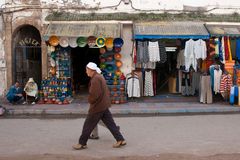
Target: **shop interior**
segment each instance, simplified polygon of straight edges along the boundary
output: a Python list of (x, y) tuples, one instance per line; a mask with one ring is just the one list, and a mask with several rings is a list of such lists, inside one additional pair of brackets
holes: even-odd
[(87, 90), (90, 78), (87, 76), (86, 71), (86, 66), (88, 62), (95, 62), (98, 66), (100, 62), (99, 57), (100, 53), (99, 52), (99, 48), (90, 48), (87, 44), (85, 47), (81, 47), (71, 48), (71, 61), (72, 67), (71, 65), (72, 71), (72, 89), (74, 94), (77, 95), (83, 95), (87, 94)]

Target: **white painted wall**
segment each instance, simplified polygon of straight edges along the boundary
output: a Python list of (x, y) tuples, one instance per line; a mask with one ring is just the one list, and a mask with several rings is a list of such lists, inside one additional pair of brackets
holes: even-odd
[(132, 34), (132, 25), (128, 24), (129, 25), (123, 25), (122, 38), (124, 40), (124, 44), (121, 51), (122, 58), (121, 60), (123, 63), (123, 67), (122, 65), (121, 70), (124, 74), (125, 76), (128, 73), (130, 73), (132, 68), (132, 56), (131, 58), (132, 50), (132, 46), (133, 44), (132, 39), (133, 35)]
[[(128, 4), (124, 4), (124, 1), (128, 1), (130, 0), (110, 0), (112, 1), (106, 0), (41, 0), (41, 1), (43, 5), (47, 5), (70, 6), (79, 6), (81, 5), (87, 7), (96, 7), (98, 6), (100, 8), (104, 7), (105, 8), (97, 11), (96, 12), (96, 13), (100, 13), (107, 12), (105, 13), (118, 12), (140, 12), (135, 9), (143, 10), (141, 11), (160, 12), (171, 10), (182, 11), (184, 7), (185, 6), (202, 7), (206, 7), (207, 11), (208, 10), (215, 8), (217, 8), (207, 13), (228, 13), (239, 12), (240, 14), (240, 1), (238, 0), (229, 0), (225, 1), (221, 0), (170, 0), (132, 0), (132, 7), (130, 2)], [(115, 6), (116, 7), (111, 7), (111, 6)], [(83, 12), (85, 11), (80, 11)]]

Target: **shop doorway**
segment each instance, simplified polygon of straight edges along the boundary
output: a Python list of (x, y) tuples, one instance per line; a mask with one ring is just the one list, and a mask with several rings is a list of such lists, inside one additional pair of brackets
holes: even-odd
[(39, 31), (34, 27), (30, 25), (26, 25), (21, 27), (16, 31), (16, 32), (13, 37), (13, 44), (14, 48), (13, 59), (12, 64), (13, 62), (13, 79), (14, 81), (18, 81), (23, 85), (25, 85), (29, 78), (32, 77), (38, 85), (39, 87), (41, 83), (41, 78), (42, 74), (41, 69), (41, 37)]
[(88, 63), (89, 62), (93, 62), (97, 64), (99, 66), (100, 61), (99, 58), (100, 54), (99, 52), (99, 48), (90, 48), (87, 46), (85, 47), (80, 47), (72, 48), (71, 51), (72, 72), (72, 76), (73, 92), (77, 95), (82, 95), (87, 94), (87, 90), (90, 78), (87, 76), (86, 71), (86, 66)]

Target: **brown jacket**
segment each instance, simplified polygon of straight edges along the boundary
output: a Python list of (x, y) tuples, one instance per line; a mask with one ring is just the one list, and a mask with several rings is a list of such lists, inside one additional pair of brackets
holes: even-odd
[(106, 84), (106, 82), (103, 76), (97, 73), (94, 73), (94, 74), (90, 81), (89, 93), (88, 100), (89, 104), (90, 102), (90, 107), (88, 113), (91, 114), (101, 112), (105, 110), (111, 106), (111, 102), (109, 94), (109, 90)]

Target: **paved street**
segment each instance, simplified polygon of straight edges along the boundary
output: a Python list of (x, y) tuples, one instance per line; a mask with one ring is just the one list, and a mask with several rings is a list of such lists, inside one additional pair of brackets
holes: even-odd
[(100, 125), (100, 140), (88, 140), (88, 150), (76, 151), (72, 150), (71, 146), (76, 143), (80, 134), (84, 119), (50, 119), (46, 120), (32, 119), (0, 119), (0, 159), (25, 159), (57, 159), (61, 157), (63, 159), (77, 159), (80, 157), (87, 159), (96, 159), (94, 158), (110, 159), (118, 157), (126, 157), (126, 159), (142, 159), (135, 156), (145, 157), (150, 155), (149, 159), (165, 159), (172, 158), (181, 159), (185, 157), (185, 159), (199, 158), (209, 157), (216, 158), (221, 154), (225, 155), (219, 157), (225, 157), (231, 156), (231, 160), (235, 158), (240, 160), (240, 115), (231, 114), (229, 115), (209, 115), (187, 116), (175, 116), (149, 117), (115, 118), (116, 122), (121, 126), (121, 130), (128, 143), (125, 147), (118, 149), (111, 148), (115, 141), (108, 130)]

